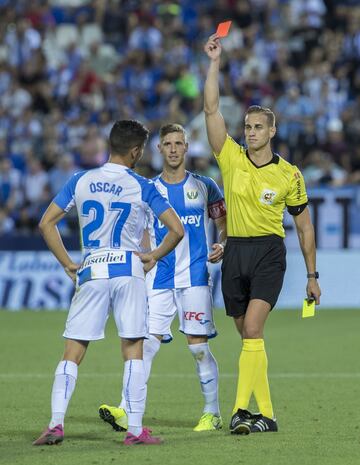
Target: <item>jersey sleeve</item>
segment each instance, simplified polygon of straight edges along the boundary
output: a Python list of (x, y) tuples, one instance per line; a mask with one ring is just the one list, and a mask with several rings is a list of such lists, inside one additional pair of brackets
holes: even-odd
[(208, 200), (207, 204), (209, 217), (214, 220), (221, 217), (226, 215), (226, 209), (225, 204), (224, 197), (219, 187), (213, 179), (208, 177), (204, 177), (203, 180), (207, 188), (208, 196)]
[(77, 183), (82, 176), (87, 172), (83, 171), (84, 172), (75, 173), (70, 179), (63, 187), (55, 197), (52, 201), (63, 210), (67, 213), (75, 204), (75, 191)]
[(156, 216), (158, 217), (165, 211), (171, 207), (169, 203), (166, 198), (162, 196), (156, 187), (153, 181), (144, 179), (144, 182), (142, 182), (142, 200), (147, 203)]
[(217, 154), (213, 152), (216, 160), (222, 173), (229, 172), (232, 164), (232, 160), (237, 157), (245, 154), (245, 149), (240, 145), (236, 142), (234, 140), (231, 136), (227, 135), (225, 142), (220, 152)]
[(208, 177), (204, 177), (203, 180), (205, 183), (207, 188), (208, 194), (208, 204), (211, 204), (223, 199), (224, 197), (220, 189), (217, 184), (213, 179)]
[(285, 199), (286, 206), (289, 207), (306, 205), (308, 201), (304, 179), (301, 173), (295, 165), (293, 171), (291, 175), (290, 184), (288, 194)]

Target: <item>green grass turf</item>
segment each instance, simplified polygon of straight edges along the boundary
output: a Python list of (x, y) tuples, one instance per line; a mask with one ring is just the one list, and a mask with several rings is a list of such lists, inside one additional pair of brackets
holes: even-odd
[(162, 446), (125, 448), (122, 443), (123, 433), (114, 433), (109, 426), (98, 419), (97, 407), (103, 402), (115, 404), (119, 401), (122, 366), (117, 337), (112, 322), (107, 329), (107, 339), (91, 345), (79, 372), (77, 388), (71, 402), (65, 424), (66, 438), (62, 446), (34, 447), (30, 444), (40, 433), (49, 420), (50, 407), (49, 403), (54, 370), (62, 351), (63, 343), (61, 335), (66, 317), (66, 312), (0, 312), (0, 337), (2, 348), (0, 362), (0, 463), (25, 465), (168, 464), (199, 464), (330, 465), (360, 464), (360, 428), (359, 388), (360, 378), (359, 349), (359, 310), (318, 310), (316, 317), (302, 320), (299, 311), (274, 311), (267, 324), (266, 338), (271, 389), (280, 429), (278, 433), (255, 434), (244, 437), (230, 435), (227, 428), (235, 395), (237, 366), (240, 343), (231, 319), (225, 317), (223, 311), (216, 311), (216, 319), (219, 335), (211, 344), (220, 368), (220, 400), (225, 427), (221, 432), (195, 433), (191, 431), (202, 412), (202, 401), (192, 358), (185, 346), (185, 339), (174, 327), (175, 340), (171, 344), (163, 346), (153, 366), (153, 376), (149, 382), (147, 410), (144, 423), (164, 438), (165, 442)]

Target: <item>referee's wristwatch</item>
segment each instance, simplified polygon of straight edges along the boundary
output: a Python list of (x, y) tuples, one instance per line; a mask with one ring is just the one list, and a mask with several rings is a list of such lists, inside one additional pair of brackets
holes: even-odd
[(319, 272), (316, 271), (312, 273), (307, 273), (307, 277), (308, 279), (313, 278), (318, 279), (319, 277)]

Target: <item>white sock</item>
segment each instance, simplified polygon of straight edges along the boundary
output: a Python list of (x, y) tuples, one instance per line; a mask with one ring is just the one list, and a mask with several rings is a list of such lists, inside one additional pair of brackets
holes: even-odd
[(204, 412), (208, 413), (219, 414), (218, 387), (218, 367), (215, 359), (209, 348), (208, 343), (202, 343), (198, 344), (191, 344), (188, 346), (197, 364), (197, 371), (199, 378), (202, 392), (205, 401)]
[(143, 348), (143, 355), (145, 374), (146, 384), (148, 381), (150, 376), (153, 359), (159, 350), (161, 345), (161, 341), (154, 335), (150, 335), (148, 339), (144, 339)]
[(70, 400), (75, 388), (78, 370), (78, 365), (71, 361), (62, 360), (58, 365), (55, 372), (55, 376), (52, 390), (51, 403), (51, 407), (52, 415), (49, 427), (53, 428), (60, 423), (64, 427), (64, 419), (68, 406)]
[(142, 419), (145, 411), (146, 393), (145, 371), (143, 360), (135, 359), (126, 361), (124, 365), (123, 388), (126, 404), (126, 410), (128, 418), (128, 432), (129, 432), (136, 436), (140, 435), (142, 431)]
[[(153, 360), (155, 356), (159, 350), (161, 345), (161, 341), (156, 337), (154, 335), (150, 335), (148, 339), (144, 339), (143, 348), (143, 357), (145, 373), (145, 379), (147, 384), (150, 374)], [(124, 393), (124, 388), (122, 391), (122, 398), (119, 407), (126, 410), (126, 403)]]

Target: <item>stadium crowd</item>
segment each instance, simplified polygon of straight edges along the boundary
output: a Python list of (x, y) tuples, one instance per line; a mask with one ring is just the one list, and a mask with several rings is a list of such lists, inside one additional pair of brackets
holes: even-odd
[[(231, 134), (241, 137), (244, 111), (249, 105), (259, 104), (275, 109), (278, 130), (273, 149), (301, 168), (308, 186), (360, 184), (360, 6), (358, 0), (187, 0), (180, 1), (94, 0), (0, 0), (0, 235), (13, 232), (32, 233), (50, 200), (76, 170), (93, 168), (105, 162), (108, 156), (106, 141), (113, 120), (135, 118), (146, 124), (152, 135), (138, 171), (149, 178), (159, 172), (161, 160), (157, 150), (157, 131), (165, 122), (177, 122), (187, 127), (190, 143), (188, 162), (191, 169), (214, 178), (221, 184), (221, 178), (206, 140), (202, 101), (207, 62), (202, 46), (220, 21), (233, 20), (231, 32), (223, 41), (224, 55), (222, 63), (221, 108)], [(70, 221), (63, 226), (63, 233), (70, 232), (77, 226)]]

